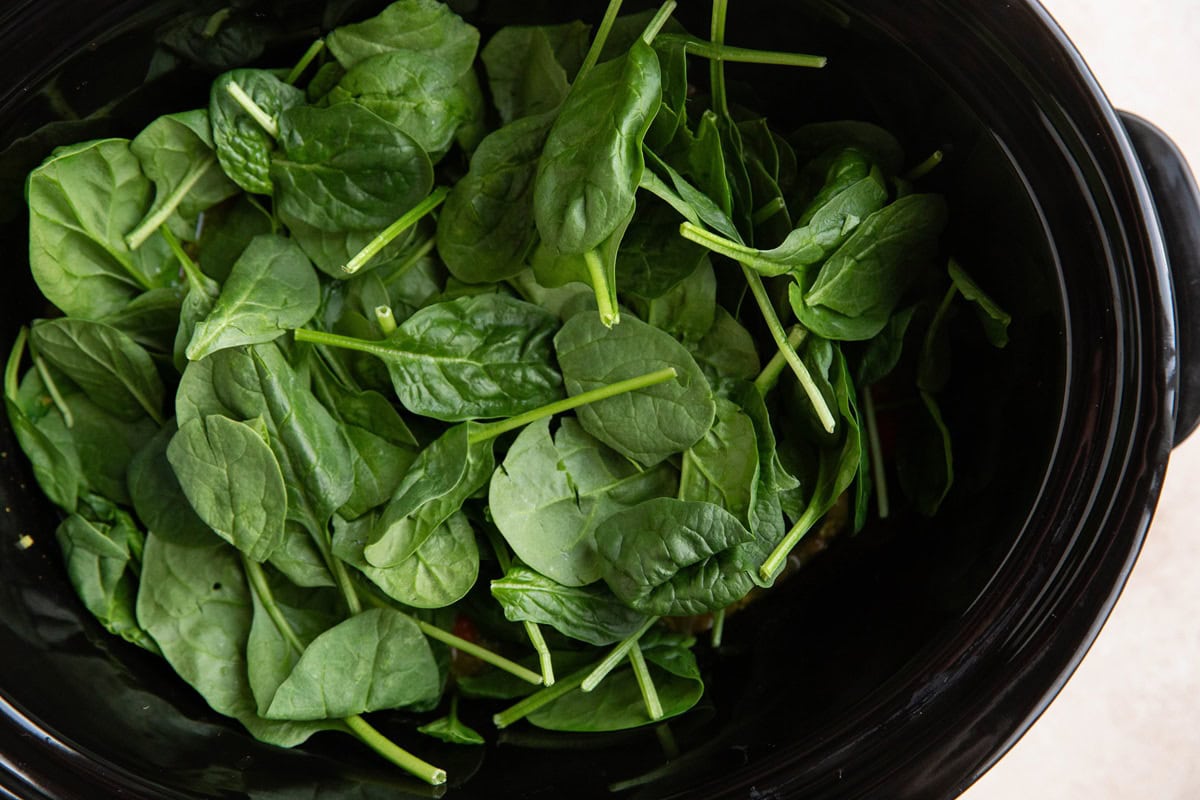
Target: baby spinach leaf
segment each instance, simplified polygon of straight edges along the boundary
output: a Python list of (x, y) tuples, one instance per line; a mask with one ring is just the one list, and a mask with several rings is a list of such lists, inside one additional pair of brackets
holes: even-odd
[[(592, 732), (621, 730), (646, 725), (651, 721), (645, 709), (637, 679), (631, 669), (623, 668), (611, 674), (592, 692), (572, 691), (554, 700), (528, 715), (527, 720), (536, 727), (559, 731)], [(680, 715), (693, 707), (702, 696), (704, 687), (695, 658), (689, 650), (681, 647), (644, 648), (643, 653), (662, 706), (664, 719)]]
[(712, 385), (723, 379), (752, 380), (757, 377), (762, 368), (753, 337), (732, 315), (721, 306), (717, 305), (712, 326), (699, 341), (685, 343), (693, 357), (705, 373)]
[(168, 283), (170, 263), (160, 247), (147, 247), (133, 253), (123, 238), (143, 218), (150, 205), (153, 188), (125, 139), (107, 139), (60, 148), (29, 175), (26, 192), (30, 212), (29, 255), (33, 277), (45, 297), (68, 315), (94, 320), (119, 311), (138, 293)]
[(123, 505), (129, 505), (126, 477), (128, 466), (132, 458), (157, 431), (158, 425), (144, 415), (134, 422), (113, 415), (96, 405), (79, 391), (64, 396), (64, 403), (74, 422), (69, 428), (57, 409), (37, 421), (38, 428), (50, 437), (60, 449), (73, 449), (76, 453), (86, 487), (93, 492)]
[(891, 316), (885, 328), (869, 341), (863, 351), (858, 370), (858, 386), (863, 387), (871, 386), (889, 375), (900, 361), (905, 337), (918, 306), (912, 305), (895, 311)]
[(270, 719), (308, 720), (337, 719), (374, 710), (397, 708), (427, 702), (441, 693), (440, 674), (427, 641), (414, 621), (400, 612), (388, 609), (372, 609), (356, 615), (319, 635), (308, 645), (292, 672), (277, 690), (266, 715)]
[(639, 203), (637, 212), (621, 240), (615, 268), (616, 282), (622, 293), (649, 300), (658, 298), (691, 275), (698, 269), (705, 254), (704, 248), (678, 235), (679, 221), (677, 213), (663, 202), (651, 202)]
[(451, 188), (438, 220), (437, 237), (438, 253), (456, 278), (470, 284), (503, 280), (519, 272), (536, 235), (533, 217), (533, 187), (537, 166), (554, 114), (546, 113), (520, 119), (503, 127), (484, 138), (472, 156), (468, 173)]
[[(345, 265), (375, 238), (377, 231), (357, 230), (326, 231), (310, 225), (299, 219), (288, 216), (286, 221), (291, 238), (296, 241), (304, 252), (325, 275), (340, 280), (347, 279)], [(412, 243), (417, 231), (412, 228), (396, 237), (373, 259), (359, 273), (364, 275), (379, 269), (385, 269), (403, 256)]]
[(618, 252), (626, 229), (636, 210), (630, 207), (629, 213), (617, 225), (608, 237), (595, 249), (584, 254), (564, 253), (543, 242), (533, 254), (532, 267), (538, 283), (549, 288), (556, 288), (571, 282), (585, 283), (592, 287), (596, 306), (605, 325), (611, 326), (619, 322), (619, 309), (617, 296), (616, 267)]
[(555, 26), (510, 26), (498, 30), (481, 52), (481, 59), (486, 69), (491, 96), (503, 123), (507, 124), (522, 117), (556, 110), (569, 91), (571, 78), (577, 73), (587, 49), (588, 28), (579, 21)]
[(210, 416), (202, 420), (194, 420), (182, 425), (167, 447), (167, 457), (179, 480), (181, 488), (199, 517), (220, 536), (257, 562), (265, 561), (279, 547), (283, 537), (287, 505), (287, 492), (279, 465), (260, 431), (248, 424), (220, 416)]
[(352, 103), (330, 108), (301, 106), (287, 110), (280, 118), (279, 151), (272, 156), (270, 174), (275, 186), (278, 213), (289, 227), (294, 219), (322, 231), (367, 230), (377, 231), (389, 225), (428, 194), (432, 186), (432, 167), (426, 153), (407, 133), (368, 110)]
[(401, 50), (419, 51), (428, 59), (449, 64), (460, 74), (471, 67), (478, 46), (479, 32), (455, 14), (449, 6), (437, 0), (397, 0), (377, 16), (362, 22), (339, 27), (326, 37), (326, 45), (344, 68), (349, 69), (365, 59), (375, 55)]
[(131, 459), (128, 470), (128, 489), (134, 510), (145, 527), (167, 541), (184, 546), (188, 546), (211, 543), (213, 532), (196, 514), (183, 491), (167, 457), (167, 448), (176, 431), (175, 423), (169, 422), (156, 433)]
[(617, 451), (649, 467), (691, 446), (710, 429), (715, 413), (714, 400), (706, 379), (687, 350), (669, 335), (637, 319), (628, 319), (613, 328), (605, 327), (596, 314), (579, 313), (566, 322), (553, 340), (569, 396), (663, 368), (675, 368), (677, 380), (600, 401), (580, 409), (576, 414), (584, 430)]
[(150, 356), (128, 336), (107, 324), (82, 319), (58, 318), (38, 322), (30, 329), (30, 343), (35, 353), (60, 370), (84, 391), (96, 405), (125, 420), (135, 421), (144, 416), (148, 416), (161, 424), (164, 387)]
[(986, 336), (992, 345), (999, 348), (1006, 347), (1008, 340), (1008, 329), (1012, 319), (1011, 315), (1002, 309), (971, 277), (955, 259), (949, 259), (948, 270), (952, 281), (964, 298), (973, 304)]
[(294, 241), (272, 234), (264, 234), (253, 239), (235, 263), (209, 314), (197, 324), (187, 348), (187, 358), (196, 361), (220, 349), (272, 341), (288, 330), (300, 327), (309, 321), (316, 312), (320, 302), (320, 290), (317, 275), (309, 261)]
[(342, 560), (358, 569), (382, 591), (396, 601), (414, 608), (445, 608), (463, 598), (477, 581), (479, 567), (479, 555), (474, 532), (465, 514), (455, 509), (439, 523), (431, 523), (436, 516), (429, 505), (415, 512), (415, 524), (429, 526), (422, 541), (406, 558), (388, 567), (376, 567), (364, 556), (375, 522), (370, 516), (351, 523), (335, 521), (334, 553)]
[[(314, 535), (322, 535), (333, 512), (344, 504), (353, 492), (353, 471), (350, 447), (344, 432), (333, 417), (315, 397), (306, 382), (291, 366), (275, 343), (220, 351), (198, 363), (213, 362), (213, 378), (218, 406), (228, 408), (234, 417), (245, 420), (261, 417), (266, 423), (270, 447), (283, 473), (288, 492), (287, 515)], [(180, 413), (180, 427), (184, 425), (184, 415)]]
[(716, 401), (716, 415), (714, 424), (706, 435), (682, 455), (680, 499), (712, 503), (723, 507), (744, 523), (748, 524), (754, 481), (759, 471), (758, 450), (755, 428), (751, 418), (730, 400), (718, 397)]
[[(302, 590), (290, 585), (288, 581), (264, 570), (263, 574), (269, 594), (265, 597), (252, 587), (251, 596), (253, 615), (246, 646), (247, 677), (255, 700), (257, 713), (264, 717), (279, 687), (293, 671), (302, 653), (296, 646), (306, 647), (318, 636), (341, 621), (336, 594), (330, 590), (320, 591)], [(277, 619), (272, 619), (272, 612), (281, 617), (288, 633), (281, 632)]]
[(363, 550), (368, 562), (377, 567), (391, 567), (399, 565), (415, 553), (442, 523), (460, 508), (465, 500), (479, 490), (487, 481), (495, 467), (491, 441), (472, 445), (469, 440), (470, 424), (454, 426), (420, 453), (404, 477), (390, 502), (384, 507), (372, 533), (371, 542)]
[(938, 195), (908, 195), (866, 218), (848, 239), (823, 265), (814, 283), (805, 291), (805, 304), (812, 306), (823, 306), (849, 316), (857, 316), (883, 308), (890, 312), (914, 277), (917, 268), (931, 257), (936, 250), (938, 236), (946, 223), (947, 213), (944, 199)]
[(673, 470), (665, 464), (643, 471), (584, 431), (576, 419), (564, 418), (552, 441), (547, 418), (530, 424), (517, 435), (502, 464), (491, 477), (488, 499), (492, 519), (518, 557), (537, 571), (566, 586), (580, 586), (599, 580), (603, 568), (595, 553), (594, 532), (597, 525), (610, 514), (652, 497), (674, 493), (676, 480)]
[(256, 202), (245, 194), (234, 201), (206, 211), (200, 234), (197, 257), (199, 265), (205, 274), (219, 281), (223, 281), (228, 277), (233, 265), (252, 239), (261, 234), (271, 233), (275, 225), (273, 218)]
[(573, 86), (549, 134), (539, 165), (534, 192), (535, 221), (543, 241), (552, 249), (567, 254), (582, 254), (594, 249), (611, 236), (630, 213), (644, 166), (641, 144), (659, 104), (661, 88), (658, 61), (651, 47), (638, 39), (626, 54), (593, 68)]
[(400, 50), (370, 57), (353, 66), (326, 97), (326, 103), (335, 109), (348, 102), (353, 102), (369, 110), (404, 132), (435, 160), (448, 150), (461, 126), (472, 120), (474, 113), (468, 84), (462, 83), (454, 65), (431, 59), (424, 52)]
[(211, 88), (209, 109), (213, 140), (220, 165), (229, 178), (247, 192), (272, 195), (271, 154), (275, 147), (274, 138), (229, 94), (229, 87), (234, 84), (241, 88), (257, 106), (278, 122), (281, 114), (287, 109), (304, 105), (306, 97), (303, 91), (285, 83), (270, 71), (258, 69), (236, 69), (218, 76)]
[(68, 441), (65, 445), (50, 435), (31, 419), (14, 399), (6, 396), (5, 405), (8, 419), (18, 443), (28, 459), (39, 488), (52, 503), (68, 512), (74, 511), (80, 492), (84, 489), (85, 481), (77, 450)]
[(499, 294), (483, 294), (430, 305), (415, 313), (384, 340), (372, 341), (298, 330), (297, 339), (365, 351), (384, 359), (400, 402), (412, 412), (447, 421), (512, 416), (561, 398), (561, 379), (550, 357), (550, 337), (557, 325), (557, 318), (537, 306)]
[(693, 272), (661, 295), (646, 302), (644, 318), (650, 324), (665, 331), (685, 343), (698, 341), (710, 330), (715, 320), (717, 285), (716, 277), (710, 261), (705, 257)]
[(662, 616), (683, 616), (720, 610), (742, 598), (754, 585), (739, 556), (738, 547), (752, 540), (752, 534), (728, 511), (712, 503), (679, 500), (672, 498), (656, 498), (611, 515), (597, 529), (595, 535), (598, 553), (604, 565), (604, 580), (617, 596), (631, 607), (646, 614)]
[(421, 726), (417, 730), (422, 733), (452, 744), (471, 745), (480, 745), (485, 744), (485, 740), (478, 732), (461, 722), (457, 715), (457, 695), (452, 699), (450, 713), (446, 716)]
[(155, 653), (159, 651), (151, 638), (136, 622), (135, 607), (143, 536), (128, 515), (113, 507), (111, 521), (90, 520), (77, 513), (65, 518), (56, 529), (56, 537), (62, 550), (68, 577), (84, 605), (109, 632)]
[(181, 306), (180, 290), (174, 287), (164, 287), (150, 290), (136, 296), (120, 310), (97, 320), (118, 329), (149, 352), (166, 354), (172, 352), (172, 342), (178, 329)]
[(631, 635), (646, 622), (646, 615), (629, 608), (603, 585), (579, 586), (565, 586), (538, 572), (515, 564), (502, 578), (491, 581), (491, 593), (503, 607), (506, 619), (515, 622), (526, 621), (549, 625), (565, 635), (597, 646), (613, 644)]
[(910, 417), (910, 424), (902, 429), (896, 455), (897, 474), (903, 491), (919, 512), (928, 516), (935, 514), (947, 495), (953, 483), (953, 456), (950, 433), (935, 397), (930, 392), (920, 391), (921, 407)]
[(297, 586), (309, 588), (332, 587), (336, 585), (328, 564), (317, 543), (311, 527), (289, 518), (285, 523), (285, 531), (282, 543), (267, 562)]
[(212, 138), (208, 109), (199, 109), (158, 117), (131, 142), (130, 149), (140, 162), (143, 172), (155, 185), (154, 203), (138, 226), (127, 237), (127, 241), (134, 250), (163, 224), (168, 224), (177, 235), (186, 240), (194, 240), (199, 214), (239, 192), (239, 187), (228, 179), (218, 164)]
[(138, 623), (151, 635), (174, 670), (203, 696), (215, 711), (238, 719), (257, 739), (281, 746), (295, 746), (305, 741), (313, 733), (333, 726), (325, 722), (279, 722), (259, 718), (247, 676), (245, 651), (252, 620), (251, 597), (237, 552), (218, 540), (206, 548), (188, 548), (169, 543), (152, 534), (147, 537), (137, 608)]
[(798, 160), (807, 163), (824, 154), (836, 154), (848, 147), (852, 147), (868, 155), (872, 161), (878, 163), (887, 175), (896, 175), (904, 168), (904, 149), (890, 132), (874, 124), (851, 120), (838, 121), (812, 123), (798, 128), (788, 139)]

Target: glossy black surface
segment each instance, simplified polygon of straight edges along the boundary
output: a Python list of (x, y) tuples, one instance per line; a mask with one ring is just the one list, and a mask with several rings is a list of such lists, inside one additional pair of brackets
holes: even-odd
[(1169, 262), (1175, 301), (1179, 360), (1180, 364), (1179, 399), (1173, 444), (1178, 445), (1200, 425), (1200, 191), (1194, 173), (1179, 148), (1165, 132), (1146, 120), (1122, 111), (1120, 117), (1140, 160), (1155, 203)]
[[(737, 44), (828, 53), (832, 66), (821, 74), (730, 70), (736, 98), (787, 125), (837, 116), (865, 116), (898, 131), (914, 160), (941, 146), (949, 156), (934, 180), (954, 208), (950, 247), (1018, 319), (1007, 351), (969, 353), (950, 423), (956, 432), (958, 484), (943, 516), (931, 523), (910, 519), (872, 528), (828, 553), (771, 600), (731, 619), (723, 652), (702, 657), (709, 695), (702, 707), (669, 725), (679, 754), (663, 769), (666, 737), (647, 731), (576, 739), (517, 730), (484, 749), (448, 749), (396, 729), (398, 740), (451, 771), (451, 798), (951, 798), (1007, 749), (1056, 693), (1100, 628), (1137, 554), (1156, 500), (1175, 428), (1176, 372), (1174, 312), (1163, 244), (1145, 183), (1124, 130), (1072, 50), (1038, 6), (989, 0), (861, 0), (844, 3), (767, 1), (734, 5), (728, 39)], [(214, 715), (155, 658), (104, 635), (75, 600), (58, 564), (52, 509), (40, 498), (7, 430), (0, 433), (0, 729), (0, 787), (17, 797), (422, 797), (437, 793), (405, 782), (348, 741), (322, 734), (300, 753), (266, 748)], [(9, 282), (0, 297), (0, 348), (42, 307), (23, 269), (22, 177), (55, 144), (103, 135), (133, 135), (157, 113), (202, 105), (207, 74), (185, 64), (145, 81), (163, 62), (154, 42), (182, 14), (215, 10), (196, 3), (41, 0), (0, 11), (0, 149), (0, 246), (10, 259)], [(362, 16), (372, 3), (287, 3), (256, 3), (255, 24), (284, 27), (263, 58), (286, 64), (341, 13)], [(453, 4), (481, 24), (599, 16), (602, 3), (464, 1)], [(25, 532), (36, 540), (27, 552), (14, 545)], [(60, 124), (30, 139), (21, 139), (53, 119)]]

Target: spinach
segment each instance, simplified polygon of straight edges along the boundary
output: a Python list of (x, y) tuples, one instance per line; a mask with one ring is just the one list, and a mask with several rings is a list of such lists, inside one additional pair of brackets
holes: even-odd
[(437, 236), (438, 253), (454, 276), (468, 284), (502, 280), (519, 272), (536, 236), (533, 215), (533, 189), (538, 159), (555, 115), (548, 113), (519, 119), (486, 136), (472, 156), (468, 173), (451, 190), (438, 221)]
[(252, 240), (235, 263), (210, 311), (196, 324), (186, 351), (188, 359), (199, 360), (219, 349), (269, 342), (281, 336), (285, 331), (305, 325), (316, 312), (320, 301), (320, 290), (316, 272), (300, 248), (291, 240), (265, 233)]
[(167, 448), (167, 457), (177, 476), (184, 493), (199, 517), (220, 536), (256, 561), (266, 560), (279, 546), (284, 534), (287, 491), (279, 465), (264, 438), (264, 432), (249, 424), (214, 415), (201, 420), (192, 420), (180, 427)]
[(615, 450), (649, 467), (672, 455), (683, 451), (700, 439), (711, 427), (716, 407), (706, 379), (687, 350), (670, 335), (632, 318), (613, 328), (605, 327), (596, 314), (583, 313), (570, 318), (555, 336), (554, 343), (567, 392), (572, 395), (639, 374), (666, 367), (676, 369), (678, 380), (590, 404), (579, 411), (578, 418), (584, 430)]
[[(933, 514), (953, 486), (953, 450), (942, 398), (958, 333), (951, 315), (969, 306), (992, 345), (1005, 346), (1013, 320), (954, 259), (938, 274), (947, 207), (923, 185), (935, 157), (901, 177), (906, 158), (892, 134), (862, 122), (815, 123), (785, 139), (756, 110), (730, 102), (723, 67), (729, 61), (820, 67), (822, 57), (734, 48), (723, 43), (727, 2), (714, 3), (709, 42), (669, 20), (674, 5), (623, 17), (612, 0), (591, 41), (585, 23), (500, 28), (479, 53), (479, 32), (438, 0), (398, 0), (374, 18), (333, 29), (284, 69), (239, 67), (268, 49), (252, 35), (266, 27), (235, 9), (192, 16), (165, 32), (152, 75), (184, 58), (218, 71), (206, 108), (158, 117), (135, 138), (87, 141), (56, 150), (28, 177), (31, 271), (48, 300), (67, 314), (20, 332), (5, 371), (5, 410), (40, 488), (63, 513), (57, 532), (70, 581), (100, 625), (163, 658), (212, 705), (265, 742), (294, 746), (320, 730), (342, 730), (431, 785), (448, 776), (387, 740), (359, 715), (387, 709), (447, 713), (417, 730), (456, 744), (484, 741), (459, 719), (455, 686), (466, 696), (524, 699), (493, 718), (499, 728), (523, 719), (553, 731), (609, 731), (650, 724), (692, 709), (704, 690), (690, 637), (670, 632), (660, 616), (713, 615), (713, 643), (751, 591), (773, 584), (790, 552), (813, 528), (861, 530), (871, 505), (887, 516), (887, 456), (913, 511)], [(880, 444), (870, 386), (879, 381), (902, 431), (892, 452)], [(710, 60), (708, 82), (688, 76), (688, 56)], [(450, 649), (495, 668), (472, 677)], [(353, 2), (340, 2), (324, 16), (326, 30)], [(503, 641), (513, 660), (479, 645)]]
[(659, 497), (615, 513), (602, 522), (595, 532), (597, 551), (603, 563), (604, 581), (621, 600), (638, 611), (655, 616), (683, 616), (720, 610), (743, 597), (754, 584), (743, 567), (738, 547), (751, 541), (752, 535), (732, 514), (719, 505)]
[(363, 22), (340, 27), (326, 37), (327, 46), (344, 68), (350, 69), (368, 57), (399, 50), (409, 50), (421, 53), (427, 58), (451, 65), (460, 74), (470, 68), (478, 46), (479, 35), (476, 29), (462, 20), (446, 5), (436, 0), (400, 0), (391, 4), (379, 15)]
[(539, 233), (548, 247), (566, 254), (583, 254), (595, 249), (611, 235), (629, 215), (644, 166), (641, 144), (660, 101), (661, 85), (658, 62), (651, 47), (639, 38), (625, 55), (599, 65), (576, 81), (550, 131), (539, 163), (534, 192), (534, 212)]
[(441, 693), (441, 683), (438, 670), (424, 635), (411, 619), (398, 611), (373, 609), (354, 616), (318, 635), (306, 648), (290, 674), (278, 688), (264, 717), (281, 720), (312, 720), (335, 719), (384, 708), (394, 708), (423, 703)]
[(565, 585), (534, 570), (521, 566), (512, 566), (502, 577), (491, 582), (491, 593), (503, 606), (506, 618), (515, 622), (527, 621), (549, 625), (566, 636), (598, 646), (612, 644), (626, 638), (646, 622), (646, 615), (633, 610), (602, 585), (580, 586)]
[(510, 447), (504, 461), (491, 477), (488, 498), (492, 519), (518, 557), (539, 572), (564, 586), (583, 586), (601, 578), (601, 565), (596, 555), (593, 537), (596, 526), (612, 513), (649, 498), (674, 493), (676, 482), (674, 471), (664, 464), (642, 471), (585, 431), (575, 419), (565, 418), (552, 440), (548, 418), (531, 424), (522, 430)]
[(37, 322), (30, 330), (30, 344), (35, 353), (54, 366), (81, 388), (90, 400), (105, 411), (127, 421), (136, 421), (146, 415), (162, 425), (163, 384), (149, 355), (130, 338), (111, 326), (82, 319), (60, 318)]
[(44, 296), (69, 316), (95, 320), (121, 310), (137, 293), (166, 284), (168, 261), (159, 247), (145, 247), (132, 252), (123, 236), (143, 219), (151, 203), (152, 187), (126, 139), (107, 139), (60, 148), (29, 175), (26, 192), (30, 208), (29, 257), (33, 277)]
[(497, 31), (481, 51), (480, 58), (486, 69), (492, 99), (503, 123), (507, 124), (517, 119), (555, 110), (569, 92), (571, 80), (582, 65), (587, 49), (588, 27), (579, 21), (553, 26), (508, 26)]
[(533, 305), (500, 295), (488, 294), (433, 304), (412, 315), (385, 340), (369, 341), (309, 331), (297, 331), (298, 340), (362, 350), (385, 360), (398, 398), (411, 412), (447, 421), (509, 416), (550, 402), (561, 396), (561, 379), (550, 358), (550, 337), (558, 322), (551, 314)]
[[(271, 167), (274, 138), (279, 134), (278, 119), (285, 110), (303, 105), (306, 97), (302, 91), (285, 83), (269, 71), (254, 69), (236, 69), (220, 75), (212, 85), (209, 108), (212, 136), (219, 162), (226, 175), (247, 192), (270, 195), (273, 191)], [(234, 94), (240, 89), (270, 121), (271, 130), (264, 129), (264, 120), (255, 118), (245, 106), (231, 92), (232, 86)]]
[(160, 117), (147, 126), (130, 144), (130, 150), (139, 159), (144, 174), (155, 185), (155, 200), (147, 215), (125, 238), (129, 247), (135, 250), (163, 224), (168, 224), (177, 235), (188, 240), (193, 239), (200, 214), (237, 193), (239, 187), (227, 178), (218, 165), (207, 110), (199, 109)]
[(345, 111), (344, 103), (353, 102), (376, 114), (406, 134), (427, 153), (436, 158), (447, 151), (461, 127), (472, 120), (475, 114), (468, 85), (460, 82), (462, 74), (445, 62), (429, 59), (425, 53), (408, 50), (401, 50), (370, 57), (353, 66), (325, 98), (334, 111)]
[(432, 187), (432, 166), (420, 145), (404, 131), (368, 110), (353, 104), (327, 108), (300, 106), (286, 111), (280, 118), (279, 151), (271, 158), (270, 169), (280, 216), (289, 225), (296, 221), (322, 231), (375, 230), (385, 227), (427, 195)]

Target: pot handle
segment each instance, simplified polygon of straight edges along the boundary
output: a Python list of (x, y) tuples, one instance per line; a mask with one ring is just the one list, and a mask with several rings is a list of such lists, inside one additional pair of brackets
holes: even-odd
[(1173, 440), (1174, 447), (1180, 444), (1200, 425), (1200, 191), (1193, 173), (1180, 149), (1163, 131), (1137, 115), (1122, 111), (1119, 115), (1142, 165), (1156, 208), (1165, 243), (1175, 299), (1177, 321), (1178, 393), (1177, 412)]

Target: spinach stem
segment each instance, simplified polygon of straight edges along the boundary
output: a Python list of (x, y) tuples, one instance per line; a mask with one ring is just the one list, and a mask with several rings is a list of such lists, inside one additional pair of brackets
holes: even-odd
[(922, 162), (914, 167), (903, 176), (906, 180), (913, 181), (920, 179), (937, 167), (944, 159), (944, 152), (938, 149)]
[(555, 684), (555, 677), (551, 653), (539, 626), (535, 623), (530, 621), (524, 621), (523, 625), (534, 649), (538, 656), (542, 679), (542, 683), (547, 686)]
[(378, 325), (384, 337), (391, 335), (398, 328), (392, 309), (386, 305), (379, 305), (374, 308), (374, 314)]
[(641, 36), (644, 44), (651, 45), (677, 6), (676, 0), (666, 0), (652, 19), (643, 32)]
[[(787, 362), (782, 350), (778, 349), (754, 381), (755, 386), (764, 397), (776, 384), (781, 373)], [(788, 332), (787, 342), (792, 351), (797, 351), (808, 335), (808, 331), (801, 326), (796, 325)]]
[(649, 716), (654, 722), (662, 719), (664, 713), (657, 690), (640, 647), (635, 640), (629, 651), (629, 658)]
[(74, 422), (73, 414), (65, 402), (55, 381), (49, 371), (42, 357), (35, 354), (33, 359), (34, 365), (45, 386), (54, 404), (62, 415), (65, 426), (69, 429), (73, 428)]
[(435, 209), (443, 202), (450, 190), (444, 186), (439, 186), (418, 204), (402, 215), (373, 239), (357, 254), (342, 267), (345, 273), (355, 274), (399, 235)]
[(682, 216), (692, 227), (703, 231), (700, 220), (692, 206), (684, 201), (666, 185), (664, 181), (648, 169), (643, 172), (639, 184), (639, 188), (645, 189), (669, 205)]
[(314, 59), (318, 56), (325, 46), (325, 42), (323, 38), (318, 38), (308, 48), (288, 74), (284, 82), (290, 85), (294, 85)]
[(206, 21), (205, 27), (201, 31), (202, 38), (211, 39), (217, 34), (224, 23), (232, 13), (232, 8), (223, 8), (212, 14)]
[(874, 483), (878, 515), (880, 519), (886, 519), (890, 512), (890, 504), (884, 464), (882, 446), (878, 430), (875, 407), (870, 386), (863, 388), (863, 400), (864, 422), (867, 429), (868, 443)]
[(589, 692), (595, 689), (607, 675), (625, 659), (641, 637), (658, 621), (660, 617), (651, 617), (632, 634), (614, 647), (609, 653), (586, 677), (581, 684), (582, 691)]
[(680, 235), (684, 238), (701, 245), (714, 252), (736, 261), (753, 269), (758, 268), (766, 269), (771, 273), (777, 273), (780, 268), (779, 264), (762, 259), (758, 250), (728, 239), (710, 231), (691, 221), (686, 221), (680, 224)]
[(254, 120), (260, 127), (274, 139), (279, 138), (279, 129), (276, 120), (257, 104), (237, 82), (230, 82), (226, 87), (227, 92)]
[(163, 237), (182, 268), (188, 283), (190, 291), (200, 294), (205, 292), (204, 277), (196, 263), (187, 253), (173, 232), (164, 224), (161, 229)]
[[(422, 760), (402, 749), (370, 725), (358, 715), (353, 715), (341, 720), (349, 732), (385, 759), (415, 776), (433, 785), (444, 783), (447, 777), (445, 771)], [(275, 600), (264, 571), (261, 565), (249, 559), (243, 553), (242, 562), (250, 586), (278, 631), (292, 648), (297, 656), (301, 655), (305, 648)]]
[(274, 598), (264, 570), (260, 563), (253, 561), (244, 554), (240, 553), (243, 567), (252, 590), (259, 599), (265, 611), (278, 631), (290, 645), (297, 656), (303, 653), (305, 647), (284, 615)]
[(720, 648), (723, 638), (723, 634), (726, 616), (726, 609), (722, 608), (713, 613), (713, 627), (711, 633), (711, 646), (714, 648)]
[(714, 41), (710, 42), (695, 37), (676, 34), (667, 34), (662, 38), (683, 42), (685, 49), (689, 54), (716, 61), (810, 68), (824, 68), (827, 63), (827, 58), (823, 56), (779, 51), (770, 51), (736, 47)]
[(619, 322), (619, 309), (612, 303), (611, 290), (603, 264), (598, 253), (594, 250), (589, 250), (583, 255), (596, 299), (601, 321), (606, 327), (610, 328)]
[[(538, 656), (542, 677), (543, 685), (550, 686), (555, 683), (555, 678), (551, 654), (539, 627), (536, 622), (524, 621), (523, 625), (531, 644)], [(505, 541), (497, 528), (489, 526), (486, 532), (487, 537), (499, 563), (502, 573), (507, 574), (512, 566), (512, 560)]]
[(613, 25), (619, 13), (623, 0), (610, 0), (603, 17), (597, 28), (594, 38), (574, 79), (573, 86), (579, 83), (596, 64)]
[(668, 367), (581, 393), (504, 420), (493, 423), (477, 425), (469, 437), (469, 441), (472, 445), (491, 440), (502, 434), (546, 417), (572, 410), (579, 407), (615, 396), (673, 380), (678, 376), (674, 367)]
[(540, 674), (469, 641), (434, 626), (422, 620), (416, 619), (417, 625), (427, 636), (457, 649), (535, 685), (543, 685), (543, 678)]
[(191, 169), (176, 188), (164, 201), (160, 208), (150, 214), (125, 236), (125, 241), (130, 250), (137, 250), (173, 215), (187, 195), (199, 181), (217, 162), (215, 156), (209, 155), (204, 158)]
[(357, 714), (344, 719), (345, 725), (354, 735), (384, 758), (407, 772), (432, 785), (440, 785), (446, 783), (447, 777), (445, 770), (428, 763), (396, 745)]
[[(724, 61), (720, 59), (710, 60), (710, 72), (711, 98), (714, 111), (721, 117), (729, 117), (724, 67)], [(711, 43), (719, 47), (724, 44), (727, 10), (727, 0), (713, 0), (710, 35)]]
[(27, 344), (29, 335), (28, 327), (22, 325), (13, 344), (5, 369), (4, 388), (6, 398), (16, 402), (19, 390), (19, 380), (20, 362)]
[(816, 522), (820, 515), (815, 512), (816, 505), (810, 505), (759, 568), (760, 576), (764, 582), (772, 581), (780, 570), (791, 551)]
[(752, 214), (752, 223), (755, 225), (760, 225), (786, 209), (786, 201), (781, 197), (776, 197), (764, 204)]
[(760, 275), (742, 264), (743, 273), (753, 295), (759, 306), (768, 328), (779, 350), (796, 376), (809, 399), (824, 429), (831, 434), (835, 430), (836, 422), (824, 398), (805, 365), (792, 347), (771, 303)]
[(502, 729), (522, 719), (540, 708), (578, 688), (594, 666), (588, 665), (557, 682), (552, 686), (544, 688), (528, 696), (507, 709), (494, 715), (493, 722), (497, 728)]
[[(330, 553), (327, 559), (328, 564), (335, 580), (344, 597), (349, 612), (351, 616), (361, 613), (362, 609), (362, 604), (351, 578), (342, 561)], [(323, 542), (322, 555), (328, 548), (328, 543)]]

